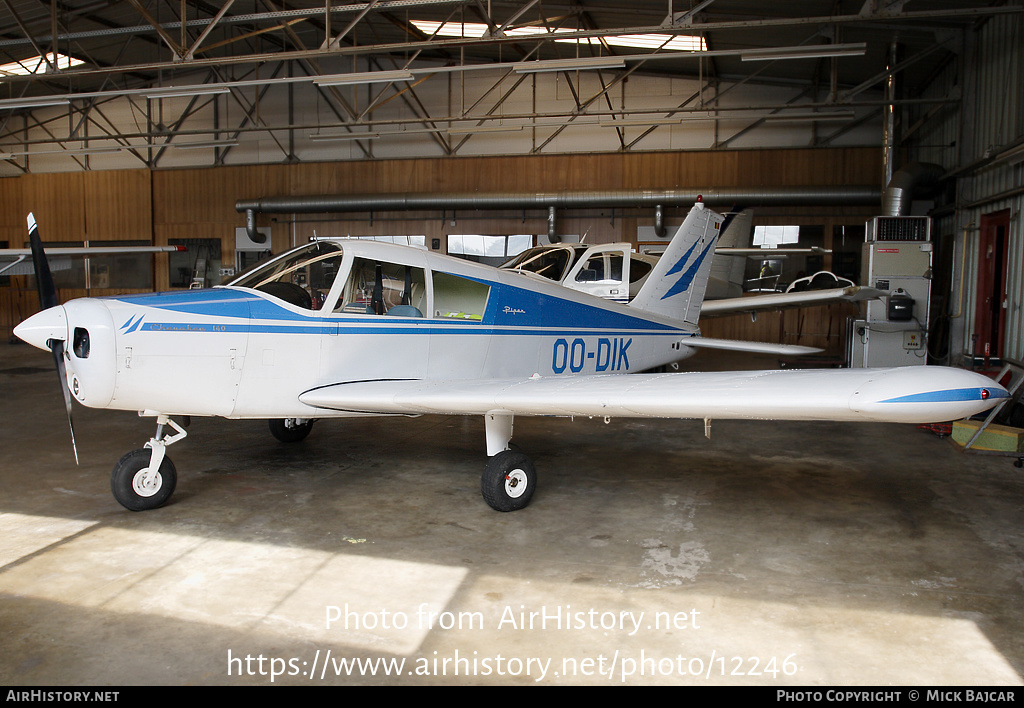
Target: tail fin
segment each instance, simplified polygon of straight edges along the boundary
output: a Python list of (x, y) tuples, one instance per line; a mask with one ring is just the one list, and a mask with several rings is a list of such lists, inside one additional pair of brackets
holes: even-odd
[(676, 233), (665, 252), (630, 305), (644, 311), (696, 324), (707, 286), (715, 245), (724, 221), (723, 217), (707, 208), (699, 201), (691, 210)]
[(743, 282), (747, 259), (746, 254), (734, 255), (726, 255), (720, 251), (724, 248), (750, 248), (752, 224), (752, 212), (747, 209), (740, 210), (735, 205), (732, 211), (726, 215), (726, 220), (722, 225), (710, 274), (710, 279), (705, 298), (734, 298), (741, 297), (743, 293)]

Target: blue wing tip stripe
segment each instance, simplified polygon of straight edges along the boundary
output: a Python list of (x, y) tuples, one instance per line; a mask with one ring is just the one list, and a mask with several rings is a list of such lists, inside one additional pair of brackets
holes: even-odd
[(940, 391), (933, 391), (907, 395), (884, 400), (879, 403), (926, 403), (985, 400), (987, 398), (1006, 398), (1009, 394), (1003, 390), (995, 388), (965, 388)]

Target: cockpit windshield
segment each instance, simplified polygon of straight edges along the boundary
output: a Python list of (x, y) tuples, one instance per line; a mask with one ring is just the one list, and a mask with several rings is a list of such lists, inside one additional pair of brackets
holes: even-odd
[(326, 241), (319, 241), (266, 263), (232, 281), (227, 285), (259, 290), (305, 309), (317, 310), (321, 308), (341, 268), (343, 253), (342, 245)]

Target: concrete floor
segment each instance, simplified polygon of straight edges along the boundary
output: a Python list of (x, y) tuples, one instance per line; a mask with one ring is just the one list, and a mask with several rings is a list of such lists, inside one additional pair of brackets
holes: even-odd
[(516, 442), (535, 459), (541, 482), (530, 508), (511, 514), (494, 513), (480, 499), (478, 478), (484, 461), (482, 420), (451, 417), (320, 422), (305, 443), (277, 444), (262, 422), (193, 419), (189, 439), (170, 449), (180, 479), (169, 506), (140, 514), (123, 510), (109, 494), (109, 471), (118, 458), (153, 435), (153, 422), (128, 413), (74, 409), (81, 466), (74, 466), (61, 398), (48, 356), (25, 346), (0, 345), (2, 463), (0, 470), (0, 683), (8, 685), (262, 684), (468, 684), (1021, 685), (1024, 672), (1024, 476), (1007, 458), (962, 454), (946, 441), (911, 426), (716, 422), (709, 442), (699, 421), (517, 419)]

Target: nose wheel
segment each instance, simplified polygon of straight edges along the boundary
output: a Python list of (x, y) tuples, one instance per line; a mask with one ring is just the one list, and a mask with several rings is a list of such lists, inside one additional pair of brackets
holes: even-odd
[[(186, 437), (187, 433), (181, 426), (165, 415), (157, 415), (157, 435), (149, 441), (144, 448), (129, 452), (116, 464), (111, 473), (111, 489), (114, 497), (122, 506), (132, 511), (141, 511), (158, 508), (167, 502), (174, 491), (177, 479), (175, 466), (166, 455), (166, 447)], [(167, 425), (175, 432), (170, 435), (163, 434)]]
[(164, 456), (155, 471), (151, 466), (152, 450), (143, 448), (127, 453), (115, 466), (111, 475), (111, 490), (116, 500), (127, 509), (134, 511), (142, 511), (160, 507), (171, 497), (176, 485), (176, 469), (170, 459)]

